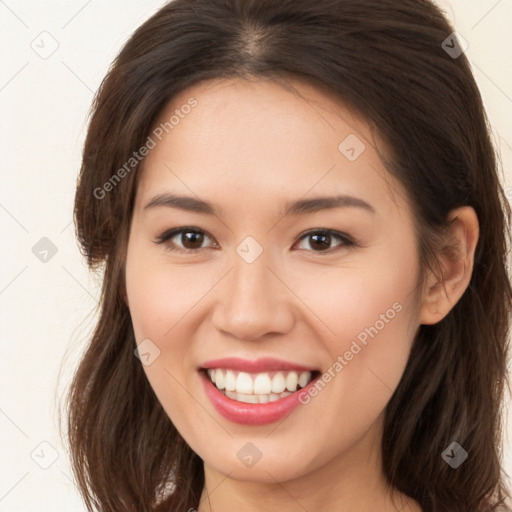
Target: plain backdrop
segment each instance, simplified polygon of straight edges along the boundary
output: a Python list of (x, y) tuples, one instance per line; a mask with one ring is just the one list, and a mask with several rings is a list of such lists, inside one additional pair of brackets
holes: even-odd
[[(99, 281), (88, 274), (77, 247), (72, 222), (73, 196), (91, 100), (114, 57), (133, 31), (165, 2), (158, 0), (90, 0), (42, 1), (0, 0), (0, 43), (2, 62), (0, 69), (0, 170), (1, 273), (0, 278), (1, 351), (0, 368), (0, 512), (82, 511), (86, 510), (73, 484), (65, 447), (58, 433), (58, 399), (66, 388), (93, 323), (99, 288)], [(512, 72), (510, 68), (512, 0), (453, 0), (440, 2), (458, 31), (469, 44), (466, 52), (481, 90), (502, 158), (504, 173), (503, 179), (512, 200)], [(512, 474), (512, 445), (508, 435), (504, 453), (505, 469)], [(511, 408), (508, 397), (503, 409), (507, 415)]]

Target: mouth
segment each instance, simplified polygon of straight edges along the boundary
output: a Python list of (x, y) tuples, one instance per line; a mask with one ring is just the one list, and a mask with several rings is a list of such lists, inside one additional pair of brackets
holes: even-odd
[(260, 372), (247, 372), (224, 368), (202, 368), (201, 370), (215, 387), (229, 399), (250, 404), (264, 404), (282, 399), (304, 388), (319, 375), (320, 371), (301, 371), (287, 370)]
[(236, 358), (226, 358), (205, 363), (198, 369), (207, 396), (218, 413), (232, 422), (244, 425), (262, 425), (278, 421), (289, 415), (297, 407), (302, 404), (301, 395), (308, 392), (308, 388), (314, 385), (321, 372), (313, 368), (270, 358), (260, 359), (256, 361), (244, 360)]

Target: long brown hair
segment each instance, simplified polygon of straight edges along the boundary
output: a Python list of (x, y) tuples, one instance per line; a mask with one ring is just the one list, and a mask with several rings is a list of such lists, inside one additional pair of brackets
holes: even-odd
[[(510, 509), (503, 503), (508, 495), (501, 466), (501, 405), (507, 380), (506, 364), (512, 292), (506, 261), (511, 212), (499, 179), (499, 169), (482, 100), (466, 58), (442, 12), (429, 0), (177, 0), (170, 2), (136, 30), (113, 63), (94, 100), (75, 199), (75, 224), (80, 245), (90, 267), (104, 271), (99, 319), (67, 396), (69, 441), (74, 472), (88, 509), (106, 512), (185, 511), (198, 506), (204, 480), (202, 460), (186, 445), (159, 403), (134, 352), (135, 342), (129, 311), (123, 299), (125, 253), (137, 179), (137, 165), (120, 180), (111, 179), (146, 141), (158, 115), (171, 98), (191, 85), (210, 78), (252, 77), (279, 80), (293, 77), (310, 81), (338, 96), (374, 125), (386, 141), (391, 159), (386, 160), (387, 169), (403, 184), (413, 207), (421, 268), (438, 270), (436, 255), (445, 248), (440, 241), (449, 211), (465, 204), (475, 208), (481, 229), (470, 285), (458, 303), (439, 324), (420, 326), (405, 372), (387, 407), (382, 447), (384, 472), (389, 484), (418, 501), (424, 511), (479, 512)], [(440, 455), (454, 440), (468, 452), (468, 460), (455, 470)]]

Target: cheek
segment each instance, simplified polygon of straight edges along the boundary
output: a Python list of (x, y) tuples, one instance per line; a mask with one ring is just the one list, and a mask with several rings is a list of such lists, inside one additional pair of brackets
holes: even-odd
[(374, 251), (371, 260), (360, 264), (349, 265), (318, 275), (313, 279), (305, 275), (296, 281), (297, 295), (308, 298), (307, 307), (315, 313), (316, 319), (311, 317), (317, 333), (321, 332), (324, 346), (330, 357), (327, 369), (336, 376), (343, 374), (341, 378), (335, 378), (337, 393), (350, 401), (354, 397), (367, 404), (369, 398), (379, 396), (383, 406), (398, 384), (407, 362), (417, 326), (417, 280), (419, 276), (419, 265), (411, 237), (407, 243), (389, 243), (379, 251)]
[[(338, 355), (350, 350), (356, 342), (361, 348), (369, 348), (371, 344), (377, 351), (377, 343), (381, 350), (386, 346), (389, 351), (398, 353), (409, 345), (410, 339), (407, 328), (414, 312), (413, 298), (410, 293), (410, 287), (405, 276), (393, 279), (391, 275), (383, 276), (376, 276), (366, 287), (361, 280), (357, 280), (357, 275), (353, 275), (345, 281), (345, 286), (337, 292), (337, 297), (331, 297), (330, 304), (336, 304), (336, 308), (325, 309), (329, 314), (327, 320), (335, 333), (334, 342), (331, 346), (335, 348)], [(362, 350), (360, 356), (364, 354)]]
[(136, 240), (129, 243), (126, 266), (126, 288), (131, 318), (137, 345), (148, 338), (157, 347), (158, 357), (149, 365), (143, 366), (148, 378), (156, 392), (173, 386), (172, 376), (182, 381), (187, 354), (187, 334), (181, 329), (187, 324), (183, 320), (200, 297), (197, 282), (191, 283), (189, 272), (182, 272), (179, 267), (171, 268), (159, 259), (159, 262), (144, 245)]
[(149, 338), (162, 341), (170, 336), (173, 330), (193, 309), (212, 286), (210, 273), (202, 272), (198, 265), (190, 266), (170, 265), (165, 263), (164, 258), (154, 258), (134, 248), (128, 255), (126, 269), (126, 285), (130, 311), (137, 341), (143, 338)]
[(198, 304), (209, 288), (202, 274), (197, 268), (175, 265), (171, 266), (162, 261), (161, 254), (158, 262), (148, 251), (140, 250), (134, 242), (129, 248), (126, 266), (126, 286), (130, 312), (137, 345), (148, 338), (158, 347), (159, 355), (150, 364), (143, 367), (149, 382), (164, 409), (179, 432), (191, 435), (197, 427), (194, 412), (196, 406), (189, 390), (196, 388), (198, 378), (192, 361), (193, 354), (190, 348), (190, 341), (194, 336), (194, 330), (188, 323), (194, 312), (194, 306)]
[[(414, 318), (417, 296), (416, 291), (419, 267), (413, 245), (409, 242), (408, 246), (400, 245), (401, 251), (393, 250), (393, 244), (386, 245), (367, 258), (357, 256), (336, 268), (329, 268), (315, 273), (307, 272), (287, 276), (288, 281), (294, 283), (294, 291), (315, 315), (310, 321), (315, 323), (315, 330), (320, 329), (328, 342), (331, 354), (339, 354), (350, 348), (352, 341), (357, 339), (363, 345), (371, 339), (382, 338), (395, 339), (389, 333), (403, 331)], [(404, 335), (395, 340), (398, 345), (401, 341), (410, 342), (410, 336)]]

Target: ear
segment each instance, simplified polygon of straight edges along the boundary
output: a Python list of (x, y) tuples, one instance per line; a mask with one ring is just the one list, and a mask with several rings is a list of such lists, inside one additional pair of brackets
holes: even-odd
[(475, 252), (479, 236), (479, 225), (477, 215), (472, 207), (465, 206), (451, 211), (447, 218), (450, 223), (450, 238), (453, 249), (439, 255), (440, 263), (443, 274), (441, 281), (429, 270), (426, 289), (423, 294), (419, 319), (419, 323), (427, 325), (437, 323), (443, 319), (455, 305), (462, 296), (469, 284), (473, 269)]

